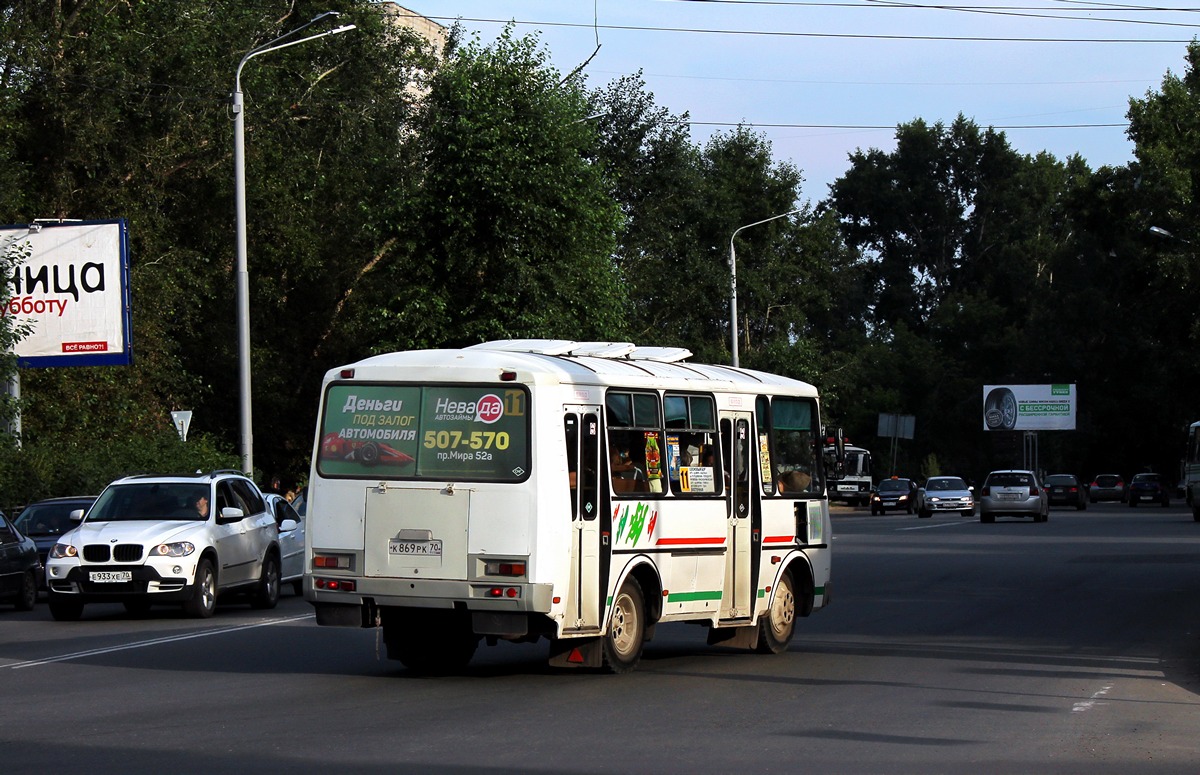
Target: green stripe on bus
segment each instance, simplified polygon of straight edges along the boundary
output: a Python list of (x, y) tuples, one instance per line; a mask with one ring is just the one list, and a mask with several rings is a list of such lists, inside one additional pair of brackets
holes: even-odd
[(705, 600), (720, 600), (722, 596), (721, 590), (715, 591), (702, 591), (678, 593), (670, 593), (667, 598), (667, 602), (683, 602)]

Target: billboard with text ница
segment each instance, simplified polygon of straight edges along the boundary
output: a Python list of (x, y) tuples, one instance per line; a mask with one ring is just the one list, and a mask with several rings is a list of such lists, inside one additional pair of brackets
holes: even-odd
[(1019, 430), (1074, 430), (1076, 426), (1076, 388), (1074, 384), (1057, 383), (1042, 385), (984, 385), (983, 390), (983, 409), (984, 431)]
[(127, 365), (132, 360), (129, 290), (129, 237), (124, 219), (105, 221), (38, 224), (0, 227), (0, 245), (25, 257), (9, 278), (11, 297), (3, 313), (33, 330), (14, 346), (20, 367)]

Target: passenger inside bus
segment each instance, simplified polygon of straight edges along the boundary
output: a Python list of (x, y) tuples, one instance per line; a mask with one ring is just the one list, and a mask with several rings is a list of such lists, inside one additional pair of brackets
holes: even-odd
[(622, 444), (612, 446), (610, 457), (610, 472), (612, 479), (614, 491), (620, 492), (643, 491), (647, 489), (645, 472), (632, 460), (628, 445)]
[(812, 479), (811, 475), (802, 471), (796, 470), (792, 470), (781, 474), (778, 481), (780, 492), (787, 493), (800, 493), (805, 492), (809, 489)]
[(777, 479), (780, 493), (791, 495), (802, 494), (819, 495), (821, 490), (821, 482), (813, 478), (816, 472), (815, 437), (809, 430), (778, 430), (777, 435)]

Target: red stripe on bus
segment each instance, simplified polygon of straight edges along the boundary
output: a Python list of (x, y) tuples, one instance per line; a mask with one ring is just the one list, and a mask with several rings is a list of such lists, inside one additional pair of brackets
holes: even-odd
[(763, 539), (763, 543), (772, 543), (783, 542), (790, 543), (795, 541), (795, 535), (787, 535), (785, 536), (768, 536)]

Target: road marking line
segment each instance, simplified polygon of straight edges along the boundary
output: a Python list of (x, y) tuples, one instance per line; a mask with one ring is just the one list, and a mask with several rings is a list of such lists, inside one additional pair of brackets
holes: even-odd
[(241, 631), (261, 627), (295, 622), (315, 618), (315, 613), (299, 616), (261, 621), (251, 624), (241, 625), (206, 631), (165, 637), (106, 648), (94, 649), (48, 658), (15, 663), (2, 666), (8, 669), (20, 669), (39, 666), (94, 656), (174, 642)]
[(1090, 710), (1099, 704), (1107, 704), (1099, 702), (1099, 699), (1105, 696), (1114, 686), (1108, 685), (1101, 690), (1093, 694), (1090, 700), (1075, 703), (1072, 708), (1072, 712), (1085, 712)]
[(947, 522), (943, 523), (926, 524), (918, 526), (910, 527), (897, 528), (896, 532), (904, 531), (930, 529), (951, 526), (958, 526), (967, 523), (963, 522)]

